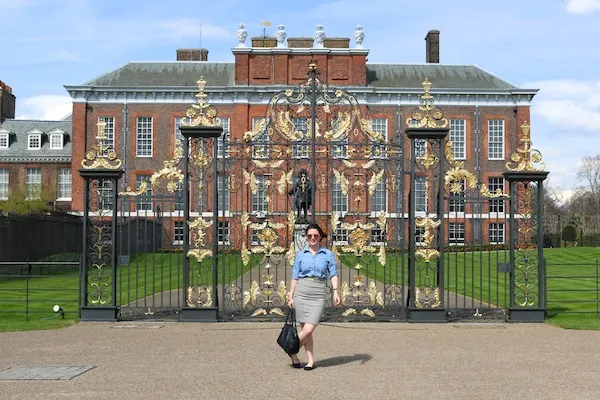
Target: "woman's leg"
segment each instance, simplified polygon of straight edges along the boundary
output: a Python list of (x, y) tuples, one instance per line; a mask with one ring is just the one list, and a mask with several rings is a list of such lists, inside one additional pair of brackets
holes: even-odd
[(307, 354), (307, 366), (313, 366), (314, 364), (313, 345), (314, 347), (313, 337), (313, 333), (317, 325), (307, 324), (301, 324), (302, 331), (299, 333), (300, 345), (305, 347)]

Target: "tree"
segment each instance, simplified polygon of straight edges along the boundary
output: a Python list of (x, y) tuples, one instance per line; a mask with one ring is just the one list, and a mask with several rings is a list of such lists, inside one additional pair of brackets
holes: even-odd
[(575, 226), (571, 224), (567, 224), (563, 229), (562, 234), (562, 239), (566, 242), (570, 241), (574, 244), (577, 238), (577, 230)]
[(45, 191), (40, 188), (39, 189), (32, 191), (37, 194), (36, 198), (28, 199), (27, 192), (25, 185), (21, 185), (15, 188), (14, 188), (9, 191), (8, 200), (4, 201), (0, 201), (0, 212), (11, 214), (20, 214), (24, 215), (29, 214), (40, 214), (53, 211), (52, 203), (55, 196), (49, 191)]

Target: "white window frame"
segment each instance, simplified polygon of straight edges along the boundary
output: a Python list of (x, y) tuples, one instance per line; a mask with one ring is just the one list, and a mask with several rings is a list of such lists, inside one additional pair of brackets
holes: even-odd
[(418, 246), (424, 246), (425, 242), (424, 240), (425, 232), (425, 228), (423, 227), (416, 226), (415, 229), (415, 245)]
[(426, 139), (413, 139), (414, 141), (415, 158), (425, 155), (427, 148), (428, 143)]
[(58, 196), (57, 201), (70, 201), (72, 198), (72, 172), (70, 168), (62, 168), (58, 170), (57, 185), (58, 186), (57, 190)]
[[(223, 174), (219, 173), (217, 176), (217, 185), (218, 207), (218, 214), (225, 217), (224, 213), (225, 214), (230, 212), (230, 179), (229, 175), (225, 175), (225, 180), (223, 180)], [(223, 183), (226, 185), (223, 188)]]
[[(505, 244), (505, 224), (502, 222), (491, 222), (488, 227), (489, 231), (489, 243), (492, 244)], [(497, 240), (492, 240), (492, 234), (494, 231), (495, 239)]]
[(349, 230), (345, 229), (340, 228), (342, 227), (337, 227), (337, 229), (334, 233), (332, 238), (333, 242), (333, 244), (338, 245), (348, 245), (349, 241)]
[(175, 118), (174, 116), (174, 143), (176, 143), (178, 139), (179, 140), (183, 140), (184, 138), (180, 130), (180, 128), (182, 125), (183, 119), (187, 117), (180, 116), (176, 116)]
[(304, 118), (292, 118), (293, 127), (294, 131), (301, 131), (302, 135), (300, 140), (292, 142), (292, 158), (299, 159), (305, 159), (309, 158), (309, 151), (308, 140), (309, 136), (308, 129), (308, 119)]
[(174, 221), (173, 230), (173, 245), (179, 246), (184, 244), (185, 236), (184, 229), (184, 225), (185, 221)]
[(229, 245), (231, 244), (230, 235), (231, 234), (230, 225), (229, 221), (218, 221), (218, 225), (217, 230), (218, 234), (217, 239), (218, 237), (218, 245)]
[[(110, 116), (98, 116), (98, 123), (103, 122), (105, 123), (104, 134), (106, 138), (104, 141), (104, 145), (110, 148), (114, 149), (114, 117)], [(97, 135), (101, 134), (98, 130)], [(103, 156), (107, 156), (104, 153)]]
[(0, 168), (0, 200), (8, 200), (9, 188), (9, 170), (6, 168)]
[[(42, 147), (42, 137), (41, 133), (31, 133), (29, 134), (28, 135), (28, 144), (27, 149), (30, 150), (40, 150)], [(37, 141), (37, 146), (32, 146), (32, 143), (34, 140)]]
[(136, 190), (138, 190), (140, 186), (143, 182), (147, 182), (147, 187), (146, 192), (137, 197), (136, 206), (136, 211), (152, 212), (153, 208), (152, 193), (152, 186), (150, 182), (151, 175), (145, 175), (136, 175)]
[(382, 230), (380, 226), (378, 225), (371, 230), (369, 239), (372, 246), (379, 246), (383, 244), (387, 244), (387, 229)]
[[(424, 176), (415, 176), (415, 211), (418, 212), (426, 213), (428, 208), (428, 189), (427, 178)], [(419, 206), (422, 202), (423, 207), (420, 210)]]
[(231, 137), (230, 130), (230, 117), (221, 117), (221, 126), (223, 129), (223, 134), (216, 139), (217, 153), (217, 158), (229, 158), (229, 151), (228, 153), (230, 138)]
[(260, 213), (264, 213), (268, 211), (268, 203), (266, 202), (267, 192), (268, 188), (266, 184), (268, 177), (264, 175), (257, 175), (256, 178), (258, 189), (256, 193), (252, 193), (251, 198), (251, 202), (252, 214)]
[(64, 135), (61, 133), (53, 133), (51, 134), (50, 135), (50, 148), (51, 150), (55, 150), (62, 149), (64, 146)]
[[(502, 198), (489, 198), (488, 201), (488, 210), (490, 214), (500, 214), (505, 212), (505, 200)], [(497, 189), (501, 189), (503, 193), (505, 189), (505, 184), (503, 176), (495, 176), (493, 177), (488, 177), (488, 190), (494, 194)]]
[(140, 117), (136, 117), (136, 157), (145, 158), (149, 158), (153, 157), (153, 117), (145, 116)]
[(462, 191), (459, 193), (450, 193), (448, 201), (448, 213), (453, 216), (460, 215), (464, 215), (465, 210), (466, 206), (466, 184), (465, 180), (461, 180), (460, 183), (462, 187)]
[(454, 154), (454, 158), (458, 160), (466, 160), (466, 119), (450, 119), (450, 130), (449, 134), (452, 145), (452, 149)]
[(0, 149), (9, 149), (10, 143), (10, 138), (9, 133), (2, 132), (1, 134), (0, 132)]
[[(40, 200), (41, 196), (42, 177), (41, 168), (26, 168), (26, 200)], [(33, 187), (34, 184), (38, 187)]]
[(348, 211), (348, 194), (344, 194), (341, 189), (341, 183), (334, 179), (332, 183), (332, 211), (337, 212), (343, 217)]
[[(375, 192), (371, 198), (371, 212), (375, 214), (379, 214), (379, 212), (383, 211), (387, 213), (388, 209), (388, 198), (387, 181), (387, 177), (383, 176), (381, 181), (376, 186)], [(377, 208), (375, 203), (380, 203), (383, 202), (383, 208)]]
[(488, 120), (488, 160), (505, 160), (505, 121), (500, 119), (495, 119), (493, 120)]
[(381, 144), (373, 142), (371, 149), (371, 157), (379, 159), (388, 158), (388, 148), (387, 144), (388, 140), (388, 118), (372, 118), (371, 121), (371, 127), (372, 131), (377, 132), (383, 135), (384, 139)]
[[(99, 184), (97, 188), (97, 197), (98, 195), (97, 206), (98, 210), (108, 211), (112, 211), (113, 206), (112, 187), (113, 182), (108, 179), (103, 179), (105, 180), (100, 180)], [(105, 207), (107, 205), (110, 207)]]
[[(268, 144), (269, 142), (268, 127), (267, 123), (263, 132), (256, 137), (252, 142), (252, 158), (259, 159), (269, 158), (269, 152), (270, 148)], [(259, 123), (264, 117), (252, 117), (252, 130), (254, 131)], [(262, 147), (263, 151), (259, 151)]]
[(448, 243), (451, 245), (465, 245), (465, 222), (450, 222), (448, 225)]

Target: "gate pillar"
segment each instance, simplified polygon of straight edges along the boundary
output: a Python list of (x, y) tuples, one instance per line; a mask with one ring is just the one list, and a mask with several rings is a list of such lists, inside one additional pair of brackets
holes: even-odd
[(79, 172), (84, 181), (83, 261), (80, 272), (81, 295), (80, 308), (80, 320), (85, 321), (116, 321), (118, 309), (116, 284), (117, 268), (117, 184), (124, 171), (120, 169), (121, 161), (114, 150), (106, 144), (106, 138), (104, 134), (105, 123), (99, 122), (98, 129), (97, 143), (86, 154), (85, 159), (81, 161), (82, 168)]
[[(425, 93), (421, 97), (421, 105), (407, 121), (408, 127), (405, 131), (407, 136), (411, 141), (411, 159), (409, 205), (409, 273), (408, 320), (412, 322), (446, 322), (446, 312), (444, 304), (444, 234), (445, 230), (444, 217), (444, 185), (445, 157), (444, 153), (446, 138), (449, 132), (448, 121), (440, 110), (433, 105), (433, 97), (429, 92), (431, 84), (427, 78), (423, 84)], [(430, 186), (433, 197), (430, 202), (425, 196), (425, 202), (434, 207), (430, 211), (427, 204), (416, 204), (417, 175), (422, 179), (420, 191)], [(415, 245), (416, 231), (418, 225), (424, 232), (424, 245), (417, 249)]]
[[(180, 316), (180, 321), (189, 322), (217, 322), (219, 318), (218, 265), (218, 189), (217, 182), (219, 173), (216, 141), (223, 133), (221, 122), (216, 116), (216, 110), (205, 101), (207, 96), (204, 92), (205, 81), (202, 77), (198, 82), (199, 92), (196, 96), (197, 104), (192, 105), (188, 110), (180, 128), (183, 138), (183, 171), (184, 179), (183, 183), (184, 209), (184, 249), (183, 306)], [(192, 177), (200, 182), (204, 179), (202, 175), (208, 172), (212, 162), (212, 201), (208, 201), (212, 206), (212, 221), (208, 222), (204, 220), (201, 214), (194, 220), (190, 220), (190, 182)], [(212, 256), (212, 284), (202, 288), (194, 286), (190, 279), (190, 257), (194, 257), (200, 262), (207, 256)], [(202, 236), (204, 227), (212, 229), (212, 247), (203, 248), (204, 240), (196, 239), (194, 248), (190, 248), (190, 225), (194, 226)], [(199, 299), (192, 302), (192, 295), (195, 291)], [(212, 158), (208, 154), (208, 147), (212, 147)]]
[[(520, 140), (522, 147), (512, 154), (511, 161), (506, 164), (507, 171), (503, 174), (509, 185), (510, 200), (509, 237), (510, 292), (509, 319), (513, 322), (543, 322), (546, 315), (546, 280), (545, 261), (543, 257), (543, 200), (544, 196), (543, 183), (549, 172), (543, 170), (545, 165), (541, 161), (541, 155), (539, 151), (531, 148), (531, 142), (529, 134), (529, 125), (525, 122), (521, 127), (523, 135)], [(533, 165), (539, 162), (539, 166)]]

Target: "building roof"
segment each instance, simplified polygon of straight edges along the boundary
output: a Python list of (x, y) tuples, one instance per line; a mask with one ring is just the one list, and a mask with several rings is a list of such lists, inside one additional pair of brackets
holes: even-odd
[[(0, 124), (0, 133), (7, 131), (10, 133), (10, 145), (8, 149), (0, 149), (0, 162), (70, 162), (72, 151), (72, 121), (58, 121), (20, 120), (10, 119)], [(56, 130), (64, 132), (64, 145), (62, 149), (50, 149), (50, 143), (48, 134)], [(42, 146), (40, 150), (28, 150), (28, 133), (32, 131), (38, 131), (42, 133)]]
[[(209, 86), (218, 87), (234, 86), (235, 63), (230, 62), (174, 61), (172, 62), (131, 62), (87, 82), (80, 86), (85, 87), (137, 88), (144, 87), (192, 87), (200, 76), (204, 77)], [(433, 83), (436, 89), (512, 90), (517, 87), (474, 65), (412, 64), (367, 64), (367, 82), (370, 87), (383, 88), (405, 88), (409, 89), (422, 88), (422, 83), (426, 77)]]

